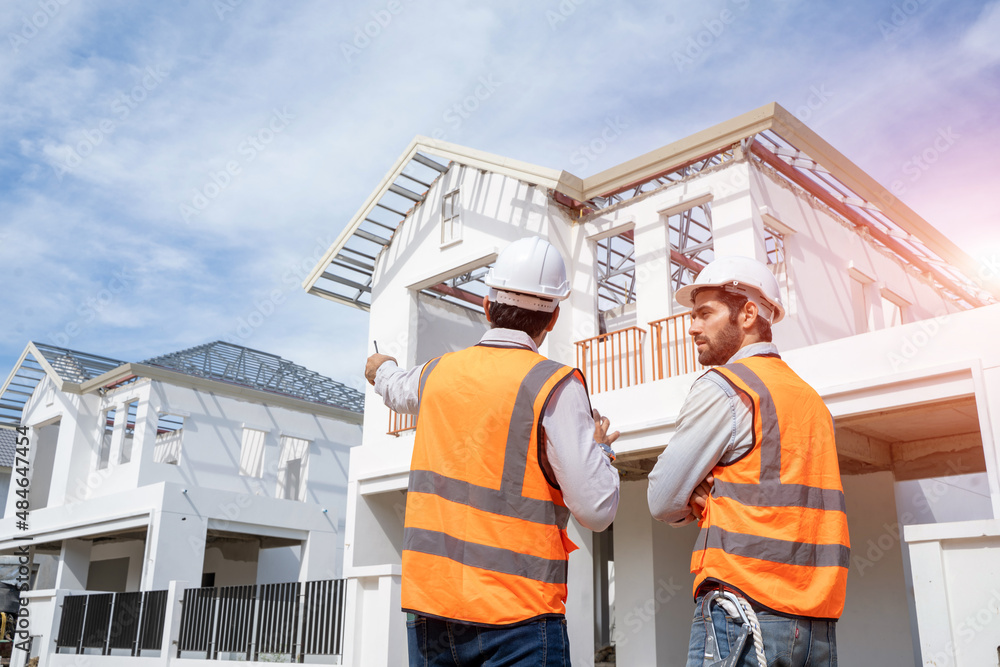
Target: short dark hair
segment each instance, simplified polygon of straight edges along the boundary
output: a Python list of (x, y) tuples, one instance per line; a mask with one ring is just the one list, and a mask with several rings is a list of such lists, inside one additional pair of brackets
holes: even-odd
[[(735, 325), (739, 313), (748, 301), (747, 297), (740, 294), (717, 288), (702, 288), (705, 289), (714, 289), (718, 295), (718, 299), (728, 307), (730, 323)], [(755, 331), (763, 342), (772, 342), (772, 331), (770, 322), (765, 319), (758, 308), (758, 316), (755, 322)], [(694, 292), (693, 296), (697, 297), (697, 294), (703, 290), (699, 289)]]
[(489, 304), (489, 316), (492, 327), (519, 330), (534, 338), (541, 334), (549, 324), (553, 316), (553, 312), (534, 311), (506, 304), (491, 302)]

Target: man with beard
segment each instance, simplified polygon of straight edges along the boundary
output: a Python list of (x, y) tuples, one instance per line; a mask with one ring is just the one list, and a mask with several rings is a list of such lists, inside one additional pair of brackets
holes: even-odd
[(692, 323), (688, 333), (695, 339), (700, 363), (717, 367), (696, 379), (680, 412), (676, 432), (649, 475), (648, 500), (653, 517), (678, 527), (698, 518), (701, 528), (691, 560), (696, 607), (688, 653), (688, 667), (716, 664), (756, 666), (775, 665), (836, 665), (835, 623), (843, 611), (849, 558), (849, 541), (832, 418), (819, 395), (782, 361), (772, 340), (771, 327), (785, 315), (777, 281), (764, 264), (746, 257), (726, 257), (710, 263), (692, 284), (679, 289), (675, 297), (679, 304), (691, 307)]

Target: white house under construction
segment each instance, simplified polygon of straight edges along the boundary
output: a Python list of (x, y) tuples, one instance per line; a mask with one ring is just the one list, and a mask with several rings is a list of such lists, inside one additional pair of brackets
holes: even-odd
[[(0, 522), (0, 555), (24, 555), (32, 590), (22, 594), (17, 641), (46, 665), (120, 665), (138, 662), (165, 665), (178, 658), (316, 654), (331, 664), (338, 649), (330, 633), (342, 626), (336, 593), (341, 572), (349, 450), (361, 441), (363, 394), (278, 356), (223, 342), (215, 342), (134, 364), (39, 343), (30, 343), (0, 389), (0, 424), (25, 433), (10, 489), (1, 500), (7, 505)], [(24, 650), (14, 650), (15, 667), (29, 656)]]
[[(571, 538), (582, 547), (571, 555), (568, 609), (574, 664), (592, 664), (592, 648), (614, 643), (619, 666), (646, 667), (684, 664), (692, 614), (690, 553), (698, 528), (673, 529), (651, 520), (646, 503), (646, 473), (671, 438), (680, 406), (699, 369), (687, 333), (688, 317), (672, 296), (717, 255), (747, 255), (768, 263), (779, 279), (788, 314), (774, 329), (775, 342), (792, 368), (820, 392), (835, 418), (852, 548), (846, 610), (838, 626), (840, 659), (844, 665), (996, 665), (1000, 637), (1000, 459), (1000, 348), (992, 340), (1000, 329), (1000, 291), (988, 267), (978, 267), (954, 244), (780, 106), (771, 104), (587, 178), (421, 137), (411, 142), (303, 285), (313, 295), (370, 311), (370, 337), (406, 368), (476, 342), (487, 326), (482, 313), (483, 277), (502, 247), (525, 234), (546, 237), (568, 259), (573, 291), (541, 353), (583, 369), (595, 404), (623, 434), (616, 444), (624, 484), (617, 519), (603, 535), (571, 527)], [(363, 444), (351, 454), (344, 575), (348, 580), (346, 665), (405, 665), (405, 630), (399, 595), (403, 519), (414, 422), (389, 411), (372, 393), (366, 400)]]

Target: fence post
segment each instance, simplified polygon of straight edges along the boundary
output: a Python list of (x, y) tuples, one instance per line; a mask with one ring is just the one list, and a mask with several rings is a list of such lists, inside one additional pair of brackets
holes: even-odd
[(190, 584), (185, 581), (170, 581), (168, 585), (167, 601), (164, 612), (164, 628), (161, 640), (161, 658), (168, 663), (170, 659), (173, 647), (178, 647), (178, 657), (179, 655), (179, 638), (183, 608), (181, 599), (185, 588)]

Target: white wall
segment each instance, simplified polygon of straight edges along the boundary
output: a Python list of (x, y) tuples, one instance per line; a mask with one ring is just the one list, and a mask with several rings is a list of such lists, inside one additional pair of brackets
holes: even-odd
[[(265, 548), (260, 549), (257, 566), (257, 584), (283, 583), (294, 579), (294, 573), (298, 571), (301, 563), (301, 546)], [(332, 553), (327, 556), (332, 560), (336, 558)]]
[[(145, 548), (145, 540), (129, 540), (125, 541), (106, 542), (94, 544), (91, 551), (90, 558), (91, 564), (98, 561), (124, 558), (128, 558), (128, 564), (125, 591), (136, 591), (140, 590)], [(92, 587), (88, 581), (88, 590), (100, 590)]]
[[(143, 424), (144, 432), (140, 437), (138, 424), (133, 459), (141, 458), (140, 484), (151, 484), (162, 481), (200, 487), (231, 491), (265, 497), (277, 497), (280, 436), (285, 435), (310, 441), (306, 501), (329, 505), (330, 513), (335, 511), (334, 503), (340, 504), (346, 488), (349, 448), (360, 441), (361, 427), (303, 412), (241, 400), (223, 395), (152, 381), (147, 415)], [(184, 422), (180, 461), (178, 465), (155, 463), (152, 457), (152, 438), (148, 437), (155, 430), (157, 415), (161, 412), (183, 415)], [(238, 474), (243, 427), (265, 431), (263, 478), (256, 478)]]
[(839, 660), (844, 665), (862, 664), (889, 667), (909, 667), (915, 664), (908, 599), (908, 587), (904, 570), (901, 544), (903, 527), (897, 522), (892, 473), (882, 472), (866, 475), (844, 476), (843, 482), (851, 544), (851, 563), (848, 576), (845, 611), (837, 626)]
[(855, 308), (849, 266), (874, 280), (872, 298), (877, 299), (878, 290), (885, 287), (912, 304), (908, 321), (916, 321), (954, 312), (955, 308), (933, 287), (903, 268), (902, 261), (877, 250), (857, 233), (824, 210), (818, 208), (784, 183), (776, 181), (769, 173), (755, 167), (752, 171), (751, 186), (754, 202), (754, 223), (759, 233), (763, 233), (762, 208), (795, 232), (784, 237), (789, 288), (794, 300), (794, 310), (775, 332), (776, 342), (784, 349), (791, 349), (861, 333), (855, 326)]
[[(215, 572), (215, 586), (219, 587), (224, 586), (247, 585), (257, 583), (258, 575), (258, 557), (260, 550), (258, 545), (255, 541), (226, 542), (218, 546), (209, 545), (205, 550), (203, 569), (204, 573)], [(293, 570), (287, 573), (287, 578), (283, 581), (295, 581), (297, 572)]]
[(901, 522), (907, 525), (913, 524), (940, 523), (994, 518), (991, 501), (988, 477), (985, 473), (968, 474), (897, 482), (895, 490), (896, 502)]

